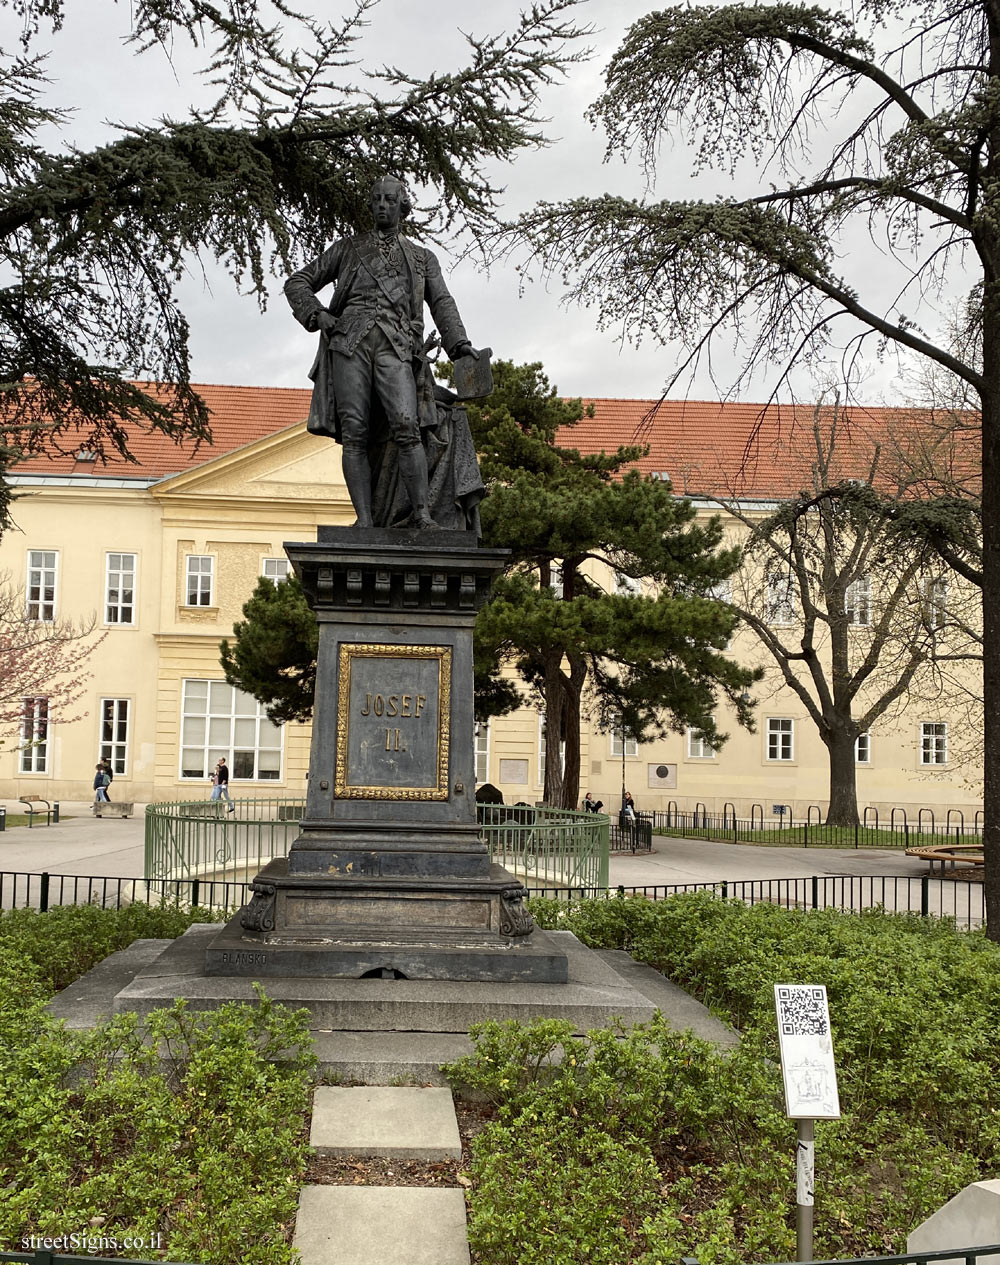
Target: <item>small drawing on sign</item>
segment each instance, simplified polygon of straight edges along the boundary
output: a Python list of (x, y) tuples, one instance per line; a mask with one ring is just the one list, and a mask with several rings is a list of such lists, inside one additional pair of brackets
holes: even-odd
[(811, 1105), (823, 1108), (823, 1112), (817, 1111), (817, 1117), (836, 1108), (836, 1095), (833, 1089), (831, 1074), (828, 1067), (819, 1062), (806, 1058), (801, 1062), (788, 1066), (787, 1073), (796, 1097), (800, 1111)]
[(780, 1033), (786, 1036), (829, 1036), (829, 1022), (824, 989), (799, 987), (793, 988), (777, 987), (776, 998)]

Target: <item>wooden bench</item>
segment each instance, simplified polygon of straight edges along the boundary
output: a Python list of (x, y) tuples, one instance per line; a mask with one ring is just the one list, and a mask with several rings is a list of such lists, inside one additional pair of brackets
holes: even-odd
[(124, 819), (133, 816), (134, 802), (125, 802), (121, 801), (107, 802), (94, 802), (93, 808), (95, 817), (102, 817), (103, 815), (118, 816)]
[(953, 870), (958, 862), (979, 866), (984, 865), (984, 850), (982, 844), (940, 844), (906, 849), (906, 855), (929, 860), (931, 873), (934, 873), (935, 863), (939, 863), (941, 875), (944, 875), (946, 864)]
[[(52, 811), (50, 802), (39, 796), (21, 796), (18, 801), (26, 806), (29, 828), (33, 826), (34, 816), (46, 815), (46, 826), (51, 824)], [(36, 806), (44, 804), (44, 808)]]

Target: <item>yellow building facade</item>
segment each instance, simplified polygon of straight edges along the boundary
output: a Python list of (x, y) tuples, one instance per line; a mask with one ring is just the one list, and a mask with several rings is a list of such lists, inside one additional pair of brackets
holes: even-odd
[[(20, 732), (6, 735), (0, 753), (0, 802), (35, 794), (51, 801), (90, 800), (96, 760), (107, 758), (115, 769), (111, 799), (138, 802), (208, 798), (210, 773), (222, 755), (230, 762), (232, 794), (302, 796), (309, 757), (309, 725), (272, 726), (260, 706), (225, 683), (218, 652), (261, 575), (279, 580), (287, 571), (283, 542), (315, 539), (317, 525), (353, 522), (337, 446), (304, 430), (306, 392), (205, 388), (215, 419), (215, 446), (195, 452), (136, 445), (137, 464), (102, 468), (88, 459), (26, 462), (13, 473), (15, 527), (0, 538), (0, 571), (39, 618), (92, 618), (100, 642), (87, 662), (88, 677), (73, 720), (47, 724), (44, 681), (26, 698)], [(716, 753), (685, 732), (639, 747), (583, 722), (581, 790), (615, 809), (625, 782), (641, 809), (724, 812), (775, 820), (781, 810), (796, 821), (825, 811), (828, 792), (827, 753), (801, 703), (788, 689), (770, 686), (757, 690), (757, 732), (741, 731), (723, 709), (716, 719), (731, 739)], [(893, 809), (971, 825), (979, 806), (979, 769), (955, 740), (961, 720), (946, 704), (915, 701), (894, 711), (857, 752), (858, 805), (885, 823)], [(477, 779), (497, 785), (508, 803), (542, 799), (545, 732), (535, 703), (526, 698), (524, 708), (481, 728), (477, 737)], [(742, 630), (729, 652), (745, 665), (765, 662), (754, 634)], [(618, 444), (610, 408), (601, 447)], [(703, 514), (718, 512), (713, 504), (696, 502)], [(598, 446), (584, 434), (580, 446)]]

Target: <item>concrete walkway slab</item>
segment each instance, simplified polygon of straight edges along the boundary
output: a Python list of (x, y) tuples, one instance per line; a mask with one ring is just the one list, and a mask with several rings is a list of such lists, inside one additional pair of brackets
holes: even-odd
[(315, 1090), (310, 1138), (310, 1145), (320, 1154), (372, 1156), (433, 1161), (461, 1158), (462, 1146), (451, 1092), (444, 1088), (371, 1086), (351, 1087), (320, 1086)]
[(462, 1190), (450, 1188), (310, 1186), (302, 1189), (293, 1246), (301, 1253), (302, 1265), (469, 1265), (470, 1256), (466, 1233), (465, 1199)]

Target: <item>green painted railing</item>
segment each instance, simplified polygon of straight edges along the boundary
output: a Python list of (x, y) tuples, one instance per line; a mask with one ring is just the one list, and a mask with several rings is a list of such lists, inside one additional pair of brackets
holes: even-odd
[(607, 889), (609, 879), (610, 821), (606, 815), (541, 807), (493, 805), (479, 805), (478, 816), (482, 835), (489, 848), (492, 860), (510, 870), (529, 887)]
[[(145, 875), (146, 879), (248, 881), (271, 859), (285, 856), (297, 836), (305, 799), (235, 798), (233, 811), (222, 801), (152, 803), (145, 811)], [(494, 862), (504, 866), (530, 887), (607, 889), (608, 881), (610, 822), (605, 815), (529, 806), (479, 805), (478, 814), (481, 832)]]

